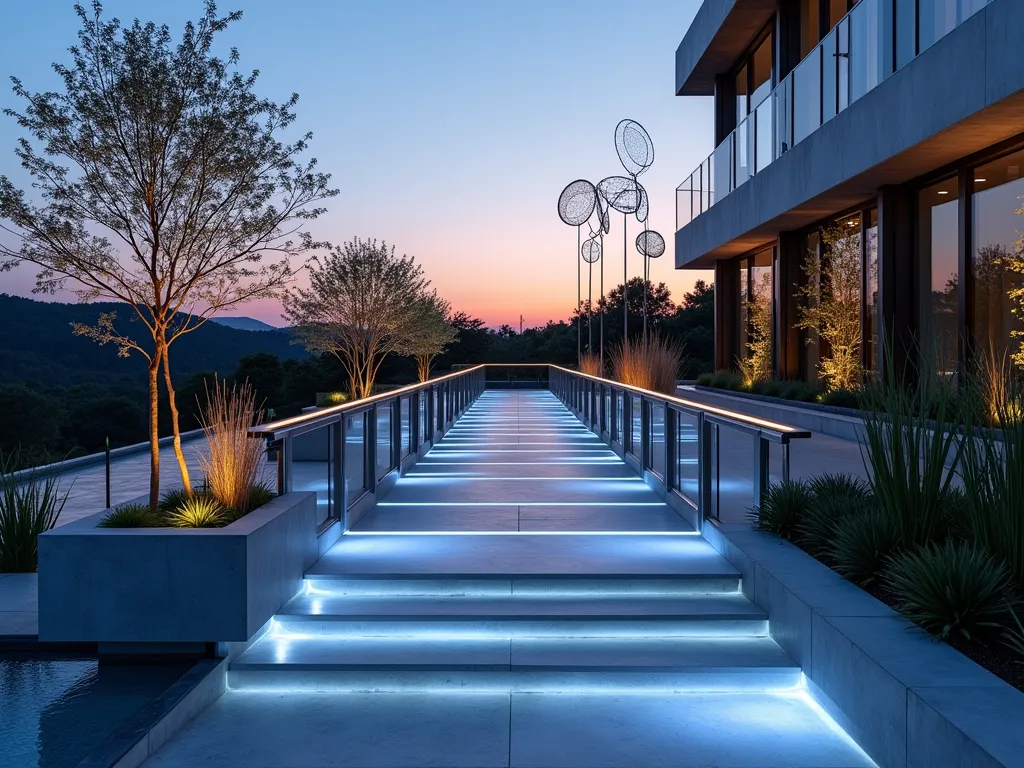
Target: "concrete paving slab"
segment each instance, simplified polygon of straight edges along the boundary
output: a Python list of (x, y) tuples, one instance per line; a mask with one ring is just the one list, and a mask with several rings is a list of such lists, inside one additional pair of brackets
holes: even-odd
[(346, 766), (357, 768), (499, 768), (508, 765), (509, 694), (407, 694), (403, 695), (274, 693), (229, 691), (144, 764), (152, 768), (206, 768), (312, 768)]
[(399, 504), (392, 506), (375, 506), (362, 517), (351, 530), (358, 532), (425, 532), (448, 531), (519, 531), (519, 507), (515, 505), (500, 505), (488, 506), (480, 505), (458, 506), (441, 505), (429, 507)]
[(512, 694), (510, 765), (516, 768), (637, 768), (690, 768), (764, 768), (768, 766), (794, 768), (866, 768), (875, 764), (802, 696), (747, 693), (740, 694), (622, 695), (561, 696)]

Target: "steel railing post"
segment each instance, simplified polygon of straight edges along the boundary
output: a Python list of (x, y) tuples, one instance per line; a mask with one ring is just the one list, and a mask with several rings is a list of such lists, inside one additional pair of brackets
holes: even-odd
[(768, 489), (770, 480), (770, 441), (759, 434), (755, 438), (755, 444), (754, 469), (755, 473), (753, 491), (753, 505), (755, 509), (760, 508), (765, 495)]

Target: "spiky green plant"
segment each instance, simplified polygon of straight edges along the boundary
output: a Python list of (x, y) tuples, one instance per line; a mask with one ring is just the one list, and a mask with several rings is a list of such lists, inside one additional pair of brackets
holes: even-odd
[(215, 498), (210, 495), (194, 492), (176, 509), (167, 514), (167, 523), (173, 527), (186, 528), (218, 527), (226, 522), (229, 516), (224, 506)]
[(54, 527), (67, 500), (70, 488), (61, 495), (57, 476), (40, 477), (34, 471), (25, 476), (15, 477), (13, 473), (20, 460), (17, 454), (0, 455), (0, 573), (19, 573), (36, 572), (38, 565), (38, 535)]
[(887, 345), (887, 373), (884, 378), (870, 382), (862, 394), (864, 433), (860, 446), (863, 461), (868, 473), (871, 490), (881, 511), (893, 520), (906, 547), (920, 546), (942, 538), (945, 522), (943, 506), (960, 460), (960, 442), (958, 438), (963, 417), (950, 383), (941, 379), (931, 366), (922, 366), (915, 384), (899, 377)]
[(877, 510), (871, 510), (861, 514), (849, 515), (836, 524), (831, 549), (831, 557), (836, 571), (849, 580), (861, 586), (869, 586), (877, 582), (883, 572), (890, 557), (898, 551), (900, 545), (899, 532), (891, 519)]
[(1003, 638), (1003, 643), (1015, 653), (1022, 658), (1022, 663), (1024, 663), (1024, 626), (1018, 616), (1015, 608), (1013, 604), (1008, 603), (1006, 607), (1012, 624), (1005, 632)]
[(98, 527), (107, 528), (137, 528), (160, 527), (163, 523), (159, 515), (151, 510), (147, 504), (134, 504), (130, 503), (120, 505), (110, 510), (98, 523)]
[(261, 483), (252, 487), (247, 497), (247, 505), (240, 510), (227, 509), (227, 523), (234, 522), (250, 512), (263, 506), (277, 495), (267, 484)]
[(1009, 573), (1004, 566), (985, 551), (963, 542), (948, 541), (940, 545), (932, 545), (901, 553), (892, 558), (883, 578), (884, 588), (892, 595), (900, 612), (941, 640), (959, 637), (968, 640), (982, 640), (997, 634), (1005, 628), (1007, 604), (1013, 600)]
[(808, 483), (809, 489), (816, 499), (823, 500), (840, 497), (864, 500), (868, 498), (871, 492), (869, 484), (862, 479), (852, 475), (841, 473), (824, 473), (811, 479)]
[(813, 499), (807, 484), (799, 480), (788, 480), (770, 486), (763, 498), (760, 506), (751, 510), (750, 516), (753, 523), (758, 529), (768, 531), (788, 540), (793, 540), (796, 534), (797, 528), (807, 514)]
[(839, 525), (848, 518), (864, 514), (866, 510), (866, 503), (864, 499), (853, 496), (839, 496), (815, 498), (803, 519), (797, 526), (794, 542), (821, 561), (832, 564), (833, 545)]
[(976, 405), (972, 412), (977, 414), (979, 401), (992, 409), (990, 415), (996, 425), (990, 429), (973, 429), (974, 423), (969, 424), (962, 441), (960, 472), (964, 487), (963, 511), (966, 519), (967, 536), (1005, 565), (1018, 588), (1024, 587), (1024, 412), (1024, 390), (1016, 376), (1010, 376), (1001, 386), (1002, 396), (994, 401), (983, 399), (979, 392), (994, 389), (995, 385), (974, 379), (967, 389)]
[(159, 512), (165, 515), (180, 507), (189, 498), (189, 492), (182, 488), (167, 490), (162, 496), (159, 507)]

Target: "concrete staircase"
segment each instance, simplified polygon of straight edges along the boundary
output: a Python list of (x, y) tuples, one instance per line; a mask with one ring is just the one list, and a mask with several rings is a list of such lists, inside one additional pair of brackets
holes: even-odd
[[(264, 635), (231, 665), (228, 685), (240, 689), (295, 691), (401, 692), (459, 690), (554, 693), (598, 691), (724, 692), (798, 690), (803, 679), (800, 670), (769, 636), (767, 616), (740, 594), (739, 574), (699, 537), (630, 537), (621, 557), (589, 572), (579, 569), (577, 550), (594, 546), (593, 537), (569, 535), (546, 537), (419, 537), (419, 549), (442, 546), (479, 550), (485, 538), (492, 562), (505, 564), (486, 574), (468, 573), (463, 561), (452, 571), (431, 558), (408, 553), (402, 574), (358, 573), (339, 556), (308, 574), (304, 591), (287, 604)], [(638, 567), (631, 553), (642, 545), (688, 549), (672, 574)], [(399, 536), (348, 536), (337, 546), (379, 549), (385, 561)], [(531, 551), (514, 568), (516, 551)], [(494, 557), (495, 546), (507, 552)]]

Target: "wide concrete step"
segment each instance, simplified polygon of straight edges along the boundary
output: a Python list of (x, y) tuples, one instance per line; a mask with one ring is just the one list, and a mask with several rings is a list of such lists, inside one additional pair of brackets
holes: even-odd
[(290, 633), (297, 639), (312, 635), (347, 637), (355, 635), (461, 637), (553, 637), (565, 636), (598, 637), (718, 637), (728, 635), (766, 636), (767, 615), (739, 594), (716, 594), (675, 596), (603, 595), (598, 597), (532, 596), (361, 596), (306, 593), (293, 598), (275, 617), (277, 632)]
[(404, 575), (389, 576), (307, 575), (305, 593), (310, 596), (482, 596), (553, 596), (567, 598), (583, 598), (603, 596), (677, 596), (739, 593), (741, 578), (737, 575), (680, 575), (671, 577), (647, 576), (642, 575), (574, 578), (570, 576), (547, 576), (509, 578), (501, 575), (454, 578), (441, 574), (416, 577)]
[(230, 687), (265, 690), (351, 691), (405, 691), (446, 689), (495, 690), (515, 692), (557, 692), (622, 690), (707, 691), (764, 691), (796, 688), (803, 682), (799, 667), (768, 637), (680, 638), (514, 638), (480, 637), (468, 639), (406, 637), (354, 637), (348, 638), (306, 637), (299, 640), (277, 627), (232, 664), (229, 676)]

